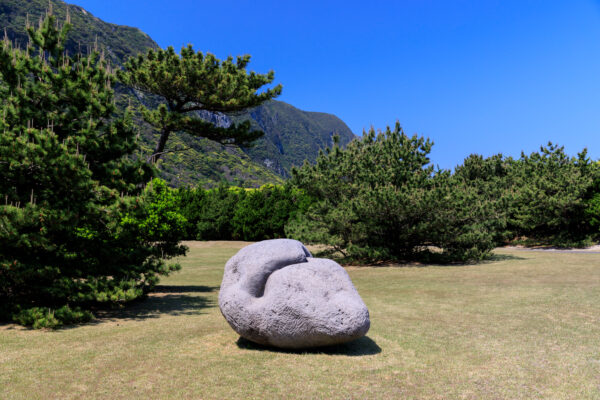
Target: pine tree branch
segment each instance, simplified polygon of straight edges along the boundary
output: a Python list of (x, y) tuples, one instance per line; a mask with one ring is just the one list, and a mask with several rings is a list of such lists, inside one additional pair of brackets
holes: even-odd
[(150, 156), (147, 158), (146, 162), (149, 163), (154, 159), (159, 160), (157, 159), (161, 156), (165, 154), (178, 152), (182, 152), (190, 150), (193, 147), (186, 147), (188, 148), (180, 149), (176, 149), (170, 150), (154, 153)]

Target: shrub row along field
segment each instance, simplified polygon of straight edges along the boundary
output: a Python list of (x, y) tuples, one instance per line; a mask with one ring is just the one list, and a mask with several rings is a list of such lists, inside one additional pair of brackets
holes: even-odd
[(223, 186), (217, 189), (179, 189), (176, 193), (180, 212), (187, 220), (186, 238), (204, 240), (258, 240), (288, 236), (305, 242), (327, 244), (347, 261), (432, 260), (448, 262), (481, 260), (488, 256), (494, 247), (512, 242), (563, 247), (590, 245), (597, 237), (600, 218), (600, 169), (598, 164), (588, 159), (584, 151), (576, 157), (567, 156), (562, 147), (550, 144), (539, 151), (516, 159), (499, 155), (488, 158), (472, 155), (453, 171), (435, 169), (428, 156), (433, 143), (419, 136), (407, 137), (398, 125), (378, 134), (372, 130), (343, 149), (337, 146), (320, 154), (315, 165), (308, 164), (293, 170), (293, 178), (283, 186), (270, 185), (251, 190)]
[(498, 250), (490, 261), (476, 265), (452, 266), (417, 264), (347, 267), (349, 275), (370, 310), (372, 325), (367, 337), (343, 346), (306, 353), (266, 351), (243, 342), (227, 324), (217, 306), (218, 287), (221, 282), (224, 262), (247, 243), (233, 242), (189, 242), (189, 255), (179, 260), (183, 268), (164, 280), (147, 299), (124, 308), (103, 313), (95, 322), (53, 331), (34, 331), (14, 325), (0, 325), (0, 397), (8, 399), (142, 398), (261, 399), (535, 399), (597, 399), (600, 395), (599, 314), (600, 254), (534, 252)]
[(515, 159), (499, 155), (488, 158), (472, 155), (453, 171), (435, 169), (428, 156), (433, 143), (422, 137), (405, 135), (397, 123), (395, 128), (378, 133), (372, 130), (342, 149), (337, 146), (319, 155), (316, 165), (306, 165), (294, 171), (292, 183), (317, 200), (303, 217), (289, 224), (288, 234), (306, 241), (329, 244), (351, 259), (371, 261), (433, 258), (444, 261), (471, 261), (485, 258), (494, 247), (509, 241), (527, 239), (530, 243), (560, 246), (581, 246), (589, 243), (598, 236), (598, 226), (600, 167), (588, 158), (585, 150), (576, 157), (568, 157), (562, 148), (551, 143), (537, 152)]
[(174, 191), (177, 202), (177, 211), (186, 218), (185, 239), (192, 240), (239, 240), (254, 241), (285, 237), (285, 227), (290, 220), (304, 214), (313, 201), (305, 192), (290, 185), (275, 185), (269, 184), (256, 189), (247, 189), (222, 185), (215, 189), (189, 188), (184, 188)]

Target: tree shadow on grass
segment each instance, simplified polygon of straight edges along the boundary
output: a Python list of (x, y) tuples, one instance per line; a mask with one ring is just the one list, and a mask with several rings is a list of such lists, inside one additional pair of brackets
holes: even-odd
[(527, 258), (520, 257), (512, 254), (502, 254), (492, 253), (482, 260), (462, 262), (460, 261), (448, 261), (443, 258), (432, 257), (428, 259), (423, 260), (416, 265), (411, 265), (409, 266), (424, 267), (469, 267), (473, 266), (490, 264), (501, 261), (512, 261), (527, 260)]
[[(217, 287), (197, 286), (157, 286), (155, 291), (144, 297), (122, 305), (117, 308), (97, 308), (93, 310), (95, 317), (92, 321), (60, 326), (57, 331), (76, 329), (84, 326), (100, 324), (107, 322), (116, 322), (130, 320), (140, 321), (148, 319), (159, 318), (166, 315), (173, 316), (187, 316), (203, 314), (203, 309), (215, 307), (215, 302), (203, 296), (182, 294), (186, 293), (202, 293), (213, 292)], [(16, 325), (10, 321), (0, 321), (0, 329), (23, 329), (30, 330), (33, 328)]]
[(167, 294), (163, 295), (149, 296), (147, 298), (128, 304), (124, 308), (115, 310), (109, 310), (98, 312), (98, 317), (102, 319), (105, 318), (143, 319), (152, 318), (158, 318), (164, 315), (190, 315), (201, 314), (202, 309), (207, 308), (214, 307), (214, 302), (202, 296), (189, 296), (177, 294)]
[(236, 343), (240, 349), (244, 349), (258, 351), (266, 351), (279, 353), (300, 354), (321, 354), (334, 355), (357, 356), (375, 355), (381, 353), (382, 349), (370, 338), (366, 336), (348, 343), (337, 345), (307, 349), (302, 349), (298, 350), (292, 349), (282, 349), (270, 346), (261, 345), (250, 341), (242, 337), (239, 338)]
[(13, 322), (12, 321), (4, 320), (0, 320), (0, 330), (4, 329), (11, 330), (15, 329), (15, 326)]
[[(108, 321), (131, 320), (142, 320), (156, 318), (167, 315), (172, 316), (176, 316), (197, 315), (202, 314), (204, 309), (214, 307), (216, 302), (204, 296), (195, 295), (194, 293), (207, 293), (214, 292), (219, 287), (201, 286), (176, 286), (158, 285), (153, 292), (142, 298), (123, 305), (122, 307), (111, 309), (99, 309), (94, 312), (96, 318), (90, 323), (102, 323)], [(77, 326), (77, 325), (63, 327), (63, 329), (69, 329)]]
[(416, 255), (414, 259), (401, 259), (377, 261), (373, 262), (365, 261), (360, 262), (339, 256), (334, 256), (332, 252), (322, 251), (314, 254), (315, 257), (322, 257), (327, 256), (342, 265), (350, 267), (369, 267), (373, 268), (388, 267), (396, 267), (400, 268), (407, 267), (415, 267), (419, 268), (434, 267), (466, 267), (503, 261), (514, 260), (526, 260), (527, 258), (522, 257), (512, 254), (504, 254), (492, 253), (482, 260), (474, 261), (455, 261), (448, 259), (448, 256), (441, 253), (430, 251), (424, 251)]
[(522, 257), (511, 254), (501, 254), (493, 253), (490, 257), (480, 262), (481, 263), (488, 263), (500, 261), (525, 260), (527, 260), (527, 258)]
[(179, 285), (175, 286), (169, 285), (157, 285), (152, 293), (210, 293), (215, 291), (220, 288), (217, 286), (212, 286), (190, 285)]
[(132, 302), (119, 309), (105, 310), (100, 310), (96, 314), (100, 323), (102, 319), (127, 319), (140, 320), (152, 318), (158, 318), (165, 315), (175, 316), (192, 315), (201, 314), (203, 309), (207, 308), (214, 307), (214, 302), (202, 296), (192, 296), (176, 294), (157, 294), (155, 295), (150, 295), (146, 298)]

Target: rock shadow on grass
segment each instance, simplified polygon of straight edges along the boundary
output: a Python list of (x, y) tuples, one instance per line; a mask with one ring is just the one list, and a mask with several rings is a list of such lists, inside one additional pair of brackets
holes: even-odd
[(301, 354), (315, 354), (342, 355), (352, 357), (373, 355), (381, 353), (382, 351), (381, 347), (376, 344), (377, 343), (367, 336), (366, 336), (344, 344), (306, 349), (285, 349), (257, 344), (242, 337), (239, 338), (236, 343), (239, 348), (242, 349), (257, 351), (265, 351), (278, 353)]

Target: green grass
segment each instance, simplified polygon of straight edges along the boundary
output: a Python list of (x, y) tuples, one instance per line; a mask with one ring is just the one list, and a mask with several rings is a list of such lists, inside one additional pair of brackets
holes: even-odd
[(545, 253), (499, 250), (494, 261), (468, 266), (430, 266), (348, 267), (349, 273), (371, 313), (372, 326), (366, 338), (322, 352), (294, 353), (265, 350), (240, 341), (220, 314), (216, 301), (224, 263), (243, 243), (216, 243), (193, 243), (189, 256), (182, 260), (183, 270), (163, 281), (158, 293), (124, 310), (107, 314), (93, 323), (56, 331), (32, 331), (13, 325), (0, 325), (0, 399), (98, 398), (122, 399), (139, 398), (179, 398), (212, 399), (248, 398), (433, 399), (600, 399), (600, 254)]

